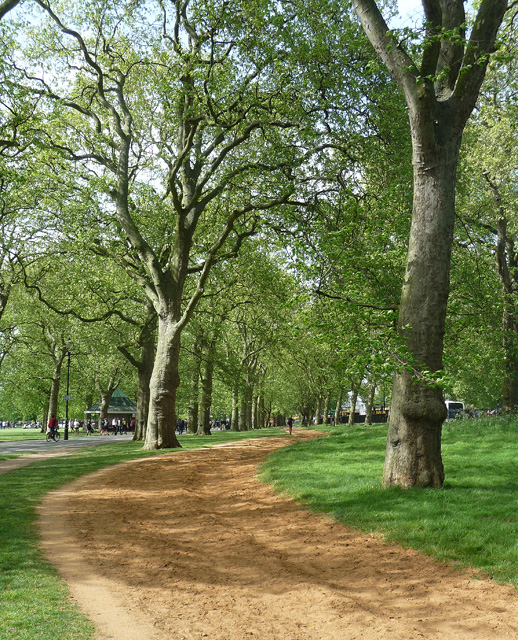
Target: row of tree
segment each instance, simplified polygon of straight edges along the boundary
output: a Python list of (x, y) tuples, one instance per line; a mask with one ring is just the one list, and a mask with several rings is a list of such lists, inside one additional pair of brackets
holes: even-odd
[[(44, 410), (57, 411), (65, 356), (72, 353), (76, 414), (100, 394), (105, 402), (118, 383), (137, 393), (139, 410), (137, 435), (148, 449), (179, 446), (175, 433), (177, 415), (188, 415), (191, 428), (207, 432), (211, 414), (231, 414), (233, 428), (254, 428), (275, 414), (329, 415), (328, 402), (339, 407), (348, 391), (372, 400), (393, 389), (384, 483), (440, 487), (444, 477), (440, 448), (444, 390), (479, 404), (502, 393), (505, 408), (518, 404), (516, 265), (513, 216), (514, 44), (512, 3), (482, 1), (473, 16), (465, 16), (463, 1), (424, 0), (423, 28), (391, 30), (374, 0), (315, 0), (311, 2), (158, 0), (56, 2), (28, 0), (0, 4), (3, 90), (0, 143), (2, 248), (0, 258), (1, 386), (2, 410), (27, 415)], [(507, 37), (480, 92), (502, 21)], [(478, 107), (461, 146), (466, 124), (478, 100)]]

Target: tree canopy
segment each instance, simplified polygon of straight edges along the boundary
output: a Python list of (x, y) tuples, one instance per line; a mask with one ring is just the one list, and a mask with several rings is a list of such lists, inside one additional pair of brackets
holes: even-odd
[[(0, 116), (0, 418), (30, 420), (59, 411), (63, 354), (72, 353), (74, 397), (71, 410), (78, 415), (116, 378), (138, 399), (137, 435), (147, 449), (180, 446), (175, 434), (178, 417), (189, 417), (191, 432), (209, 432), (212, 417), (228, 418), (233, 428), (252, 429), (295, 413), (306, 420), (340, 414), (346, 398), (373, 399), (393, 388), (384, 484), (441, 486), (444, 476), (439, 446), (445, 393), (474, 405), (493, 403), (512, 411), (518, 403), (518, 332), (514, 197), (515, 69), (513, 3), (481, 1), (465, 10), (463, 1), (423, 0), (423, 13), (414, 28), (400, 27), (393, 2), (318, 0), (246, 0), (230, 3), (219, 0), (79, 1), (29, 0), (0, 3), (2, 101)], [(477, 382), (479, 367), (487, 371), (491, 385)], [(498, 30), (505, 34), (505, 48), (499, 45)]]

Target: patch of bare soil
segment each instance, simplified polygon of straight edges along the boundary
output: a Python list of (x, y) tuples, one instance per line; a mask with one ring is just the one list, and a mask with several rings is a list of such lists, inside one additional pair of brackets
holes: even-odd
[[(298, 504), (275, 493), (257, 479), (257, 466), (273, 449), (286, 445), (286, 439), (259, 439), (223, 447), (175, 453), (119, 465), (84, 478), (48, 496), (41, 508), (41, 532), (48, 558), (56, 564), (69, 585), (74, 598), (97, 626), (99, 639), (132, 640), (252, 640), (380, 640), (451, 639), (458, 640), (516, 639), (518, 635), (518, 599), (516, 591), (444, 566), (416, 552), (392, 546), (375, 537), (356, 532), (319, 515), (310, 514)], [(293, 440), (309, 435), (298, 432)]]

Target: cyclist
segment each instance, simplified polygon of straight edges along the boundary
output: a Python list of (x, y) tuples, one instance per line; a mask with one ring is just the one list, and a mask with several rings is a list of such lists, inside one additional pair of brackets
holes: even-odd
[(55, 415), (52, 415), (48, 423), (48, 428), (52, 438), (54, 439), (58, 425), (57, 419), (56, 419)]

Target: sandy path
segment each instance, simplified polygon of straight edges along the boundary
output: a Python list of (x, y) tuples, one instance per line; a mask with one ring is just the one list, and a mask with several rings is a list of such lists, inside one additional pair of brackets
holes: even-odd
[(448, 639), (479, 640), (518, 638), (518, 594), (512, 589), (444, 567), (415, 552), (388, 545), (374, 537), (359, 534), (318, 515), (310, 514), (292, 501), (278, 496), (255, 478), (257, 466), (271, 450), (284, 445), (287, 439), (260, 439), (224, 447), (169, 454), (105, 469), (49, 495), (41, 508), (40, 521), (46, 552), (68, 582), (73, 596), (98, 627), (98, 637), (116, 640), (252, 640), (382, 640)]

